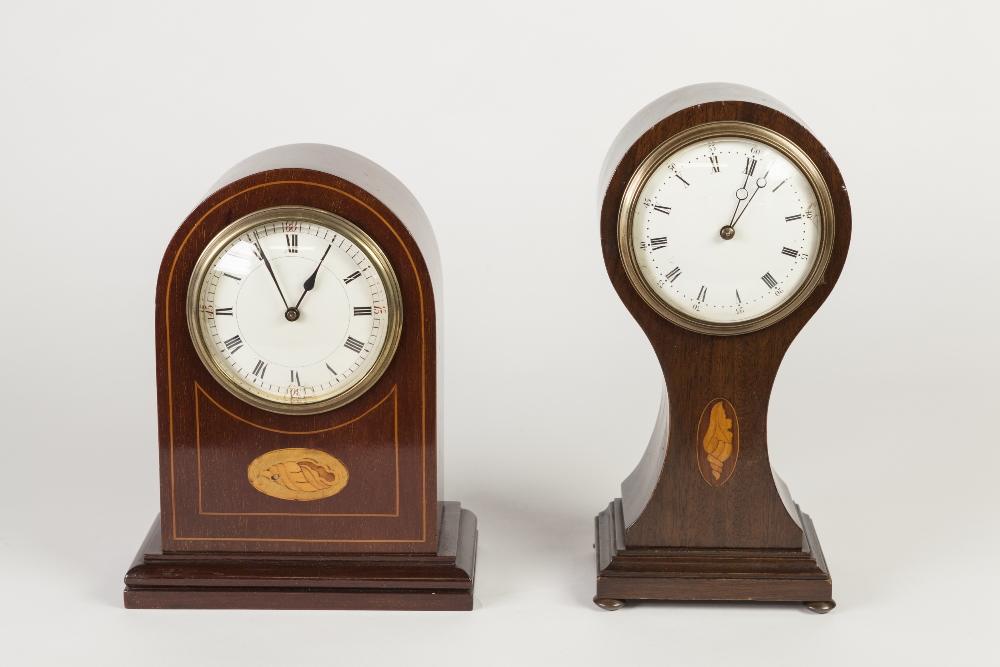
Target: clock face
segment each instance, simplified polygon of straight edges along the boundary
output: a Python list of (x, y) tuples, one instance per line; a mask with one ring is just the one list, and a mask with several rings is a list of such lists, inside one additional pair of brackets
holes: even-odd
[(321, 210), (295, 207), (279, 207), (253, 213), (227, 227), (207, 247), (196, 266), (188, 292), (188, 323), (197, 351), (211, 373), (232, 393), (256, 406), (283, 413), (315, 413), (335, 408), (359, 396), (379, 378), (391, 359), (400, 335), (402, 314), (399, 285), (385, 255), (365, 233), (344, 219)]
[(781, 137), (757, 127), (751, 136), (713, 135), (655, 151), (636, 174), (624, 221), (633, 277), (641, 280), (644, 295), (663, 315), (686, 327), (712, 333), (741, 333), (765, 326), (788, 314), (811, 290), (832, 249), (832, 205), (822, 177), (804, 154)]

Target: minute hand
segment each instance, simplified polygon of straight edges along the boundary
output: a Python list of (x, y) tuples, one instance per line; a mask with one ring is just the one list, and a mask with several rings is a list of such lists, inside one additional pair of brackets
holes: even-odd
[(271, 266), (259, 242), (259, 238), (255, 230), (254, 234), (256, 241), (256, 245), (262, 259), (281, 297), (287, 311), (288, 307), (287, 302), (284, 296)]

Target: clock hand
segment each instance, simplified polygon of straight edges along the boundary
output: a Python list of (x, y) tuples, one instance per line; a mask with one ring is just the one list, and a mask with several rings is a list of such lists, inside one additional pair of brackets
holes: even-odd
[[(259, 242), (258, 232), (254, 231), (254, 235), (256, 240), (255, 244), (266, 267), (272, 278), (286, 308), (286, 318), (288, 318), (288, 307), (287, 302), (283, 294), (269, 261), (266, 256)], [(293, 317), (292, 320), (297, 319)]]
[[(737, 199), (737, 203), (732, 216), (731, 221), (729, 226), (732, 226), (736, 219), (737, 213), (739, 210), (740, 204), (743, 200), (747, 198), (747, 194), (746, 187), (748, 183), (749, 179), (749, 175), (747, 175), (744, 184), (741, 188), (737, 190), (736, 195)], [(739, 194), (742, 192), (742, 196)]]
[[(744, 187), (737, 191), (737, 207), (732, 220), (729, 225), (725, 226), (719, 231), (723, 239), (729, 240), (733, 238), (735, 234), (735, 226), (747, 209), (755, 196), (762, 188), (766, 187), (766, 182), (770, 167), (763, 177), (757, 179), (755, 184), (756, 188), (753, 194), (749, 196), (743, 210), (739, 211), (739, 203), (742, 199), (746, 199), (748, 194), (745, 187), (749, 180), (749, 174), (745, 182)], [(738, 210), (740, 215), (735, 215)], [(744, 194), (740, 198), (740, 192)]]
[(315, 281), (319, 270), (332, 245), (329, 245), (322, 257), (314, 272), (308, 277), (303, 286), (304, 291), (300, 298), (294, 307), (297, 310), (307, 292), (312, 290), (315, 285)]
[(732, 239), (735, 234), (734, 225), (742, 201), (747, 198), (747, 194), (746, 186), (749, 180), (749, 174), (747, 174), (744, 185), (736, 191), (737, 202), (729, 224), (721, 228), (720, 235), (723, 239), (728, 240)]
[(769, 172), (766, 172), (764, 177), (757, 179), (756, 184), (756, 188), (754, 192), (748, 200), (746, 205), (730, 226), (734, 228), (749, 206), (754, 197), (762, 188), (766, 187), (766, 179)]

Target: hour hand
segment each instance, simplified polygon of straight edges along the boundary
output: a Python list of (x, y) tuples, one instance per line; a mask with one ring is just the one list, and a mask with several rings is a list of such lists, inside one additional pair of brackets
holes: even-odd
[[(729, 225), (722, 227), (720, 234), (724, 240), (731, 240), (735, 235), (735, 227), (738, 222), (746, 211), (756, 194), (766, 186), (770, 167), (767, 172), (761, 177), (757, 178), (755, 182), (755, 189), (751, 195), (746, 188), (750, 181), (750, 176), (748, 175), (743, 188), (738, 189), (736, 194), (737, 200), (737, 206), (732, 220)], [(745, 199), (746, 202), (740, 211), (740, 205)]]
[(303, 285), (303, 292), (294, 308), (297, 310), (302, 301), (307, 293), (315, 287), (315, 283), (318, 272), (325, 258), (329, 252), (332, 245), (327, 248), (313, 273), (307, 278)]
[(731, 219), (730, 223), (721, 228), (720, 233), (723, 239), (728, 240), (732, 239), (735, 234), (734, 224), (737, 219), (737, 214), (740, 213), (740, 205), (747, 199), (748, 195), (746, 187), (749, 182), (749, 174), (744, 183), (736, 192), (736, 197), (737, 201)]

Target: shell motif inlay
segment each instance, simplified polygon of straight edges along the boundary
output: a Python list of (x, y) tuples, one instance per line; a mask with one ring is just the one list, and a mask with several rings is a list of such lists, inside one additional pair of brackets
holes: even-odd
[(698, 440), (697, 453), (699, 469), (706, 482), (713, 486), (720, 486), (726, 482), (733, 473), (739, 453), (739, 428), (735, 410), (730, 402), (722, 398), (716, 398), (703, 411), (698, 427)]
[(287, 500), (305, 501), (316, 500), (329, 497), (338, 493), (347, 485), (349, 477), (347, 469), (340, 460), (324, 452), (312, 449), (295, 448), (274, 450), (266, 453), (254, 460), (248, 467), (248, 477), (252, 485), (259, 491), (271, 497)]

